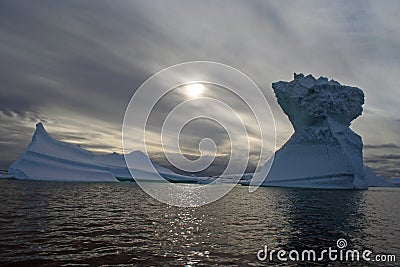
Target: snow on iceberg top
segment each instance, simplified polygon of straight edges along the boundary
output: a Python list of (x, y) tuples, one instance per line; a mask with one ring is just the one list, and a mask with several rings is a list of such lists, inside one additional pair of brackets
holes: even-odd
[[(26, 149), (27, 152), (31, 152), (55, 159), (61, 159), (70, 162), (76, 162), (88, 164), (92, 166), (95, 165), (103, 166), (109, 168), (120, 167), (127, 168), (124, 155), (115, 153), (107, 154), (96, 154), (77, 145), (57, 140), (47, 133), (42, 123), (38, 123), (32, 138), (32, 141)], [(144, 162), (149, 160), (156, 169), (161, 173), (176, 174), (168, 169), (159, 165), (151, 160), (141, 151), (134, 151), (126, 155), (129, 158), (137, 162), (136, 166), (140, 169), (144, 169), (146, 165)]]
[(311, 74), (306, 76), (294, 73), (294, 80), (288, 82), (284, 81), (280, 81), (272, 84), (276, 96), (279, 104), (288, 116), (295, 129), (307, 128), (308, 126), (329, 125), (332, 121), (347, 128), (353, 120), (362, 114), (362, 106), (364, 103), (364, 94), (362, 90), (356, 87), (342, 85), (338, 82), (334, 80), (329, 80), (325, 77), (321, 77), (316, 80)]
[(47, 155), (52, 157), (59, 158), (63, 158), (72, 159), (75, 161), (85, 162), (93, 157), (93, 153), (90, 151), (84, 149), (75, 144), (72, 144), (58, 140), (49, 135), (45, 129), (42, 123), (36, 124), (36, 129), (33, 135), (32, 140), (27, 149), (29, 151)]

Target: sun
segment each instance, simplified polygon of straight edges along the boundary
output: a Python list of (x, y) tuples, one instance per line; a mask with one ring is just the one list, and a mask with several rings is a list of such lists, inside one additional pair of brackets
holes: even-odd
[(203, 92), (204, 90), (204, 86), (200, 83), (191, 83), (186, 86), (186, 92), (189, 97), (196, 97), (200, 96)]

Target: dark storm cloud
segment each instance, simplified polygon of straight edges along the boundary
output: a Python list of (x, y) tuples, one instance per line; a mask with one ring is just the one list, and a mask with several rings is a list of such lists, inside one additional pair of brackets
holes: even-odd
[[(168, 66), (190, 60), (207, 60), (223, 62), (239, 69), (249, 75), (261, 88), (269, 101), (276, 120), (279, 146), (283, 144), (294, 130), (277, 104), (271, 89), (271, 82), (292, 79), (292, 72), (302, 72), (328, 76), (341, 82), (363, 88), (366, 94), (366, 105), (370, 115), (357, 119), (353, 126), (366, 142), (365, 148), (372, 151), (380, 144), (398, 144), (398, 116), (399, 98), (397, 75), (400, 67), (400, 28), (398, 22), (399, 3), (395, 1), (290, 1), (93, 1), (52, 1), (48, 0), (26, 1), (0, 1), (0, 97), (1, 149), (0, 160), (14, 159), (29, 141), (35, 122), (44, 120), (46, 128), (58, 138), (92, 148), (98, 151), (121, 151), (121, 125), (126, 106), (135, 89), (152, 74)], [(209, 128), (195, 132), (187, 131), (186, 142), (188, 147), (196, 136), (217, 133)], [(249, 127), (251, 136), (257, 137), (257, 129)], [(226, 94), (214, 94), (217, 98), (229, 100)], [(166, 112), (168, 103), (159, 109)], [(151, 133), (158, 131), (155, 126)], [(379, 149), (391, 149), (383, 146)]]

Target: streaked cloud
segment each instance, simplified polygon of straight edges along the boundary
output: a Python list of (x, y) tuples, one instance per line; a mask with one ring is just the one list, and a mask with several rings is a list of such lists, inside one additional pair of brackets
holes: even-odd
[[(212, 60), (230, 65), (249, 75), (261, 88), (269, 101), (276, 120), (278, 148), (288, 139), (293, 131), (290, 123), (277, 104), (271, 88), (271, 83), (278, 80), (290, 80), (294, 71), (326, 76), (345, 84), (354, 85), (363, 89), (366, 95), (365, 114), (353, 122), (352, 128), (364, 138), (366, 158), (375, 159), (372, 167), (387, 176), (396, 175), (394, 164), (388, 172), (386, 161), (379, 155), (399, 155), (399, 120), (400, 92), (398, 88), (398, 74), (400, 67), (400, 26), (398, 19), (400, 5), (398, 1), (172, 1), (61, 1), (39, 0), (32, 2), (15, 0), (0, 2), (0, 100), (1, 145), (0, 160), (3, 168), (16, 157), (29, 142), (35, 121), (44, 121), (47, 129), (60, 139), (76, 143), (99, 152), (122, 152), (121, 125), (126, 106), (135, 89), (151, 75), (170, 65), (193, 60)], [(206, 132), (187, 130), (186, 149), (192, 147), (196, 136), (213, 135), (208, 126)], [(221, 150), (227, 149), (218, 130), (214, 134), (221, 137)], [(197, 146), (187, 153), (196, 155)], [(225, 95), (221, 93), (214, 96), (224, 100)], [(158, 147), (155, 140), (152, 147)]]

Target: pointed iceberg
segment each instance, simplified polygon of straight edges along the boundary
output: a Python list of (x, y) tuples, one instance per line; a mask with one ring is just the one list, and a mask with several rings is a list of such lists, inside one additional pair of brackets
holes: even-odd
[(11, 177), (19, 179), (36, 180), (71, 181), (98, 182), (118, 182), (114, 175), (105, 168), (92, 163), (93, 153), (75, 145), (59, 141), (50, 136), (43, 127), (42, 123), (38, 123), (31, 142), (26, 149), (14, 163), (9, 168), (8, 172)]
[(158, 172), (163, 176), (166, 175), (172, 181), (190, 180), (197, 181), (195, 178), (179, 175), (166, 168), (159, 165), (153, 162), (143, 153), (137, 150), (125, 156), (127, 158), (136, 162), (136, 169), (129, 171), (126, 165), (124, 156), (116, 153), (99, 155), (73, 144), (57, 140), (47, 133), (42, 123), (38, 123), (31, 142), (25, 150), (20, 156), (9, 168), (7, 177), (12, 177), (17, 179), (34, 180), (68, 181), (91, 182), (106, 182), (133, 181), (132, 173), (135, 178), (159, 181), (161, 180), (159, 176), (146, 170), (144, 161), (150, 161)]

